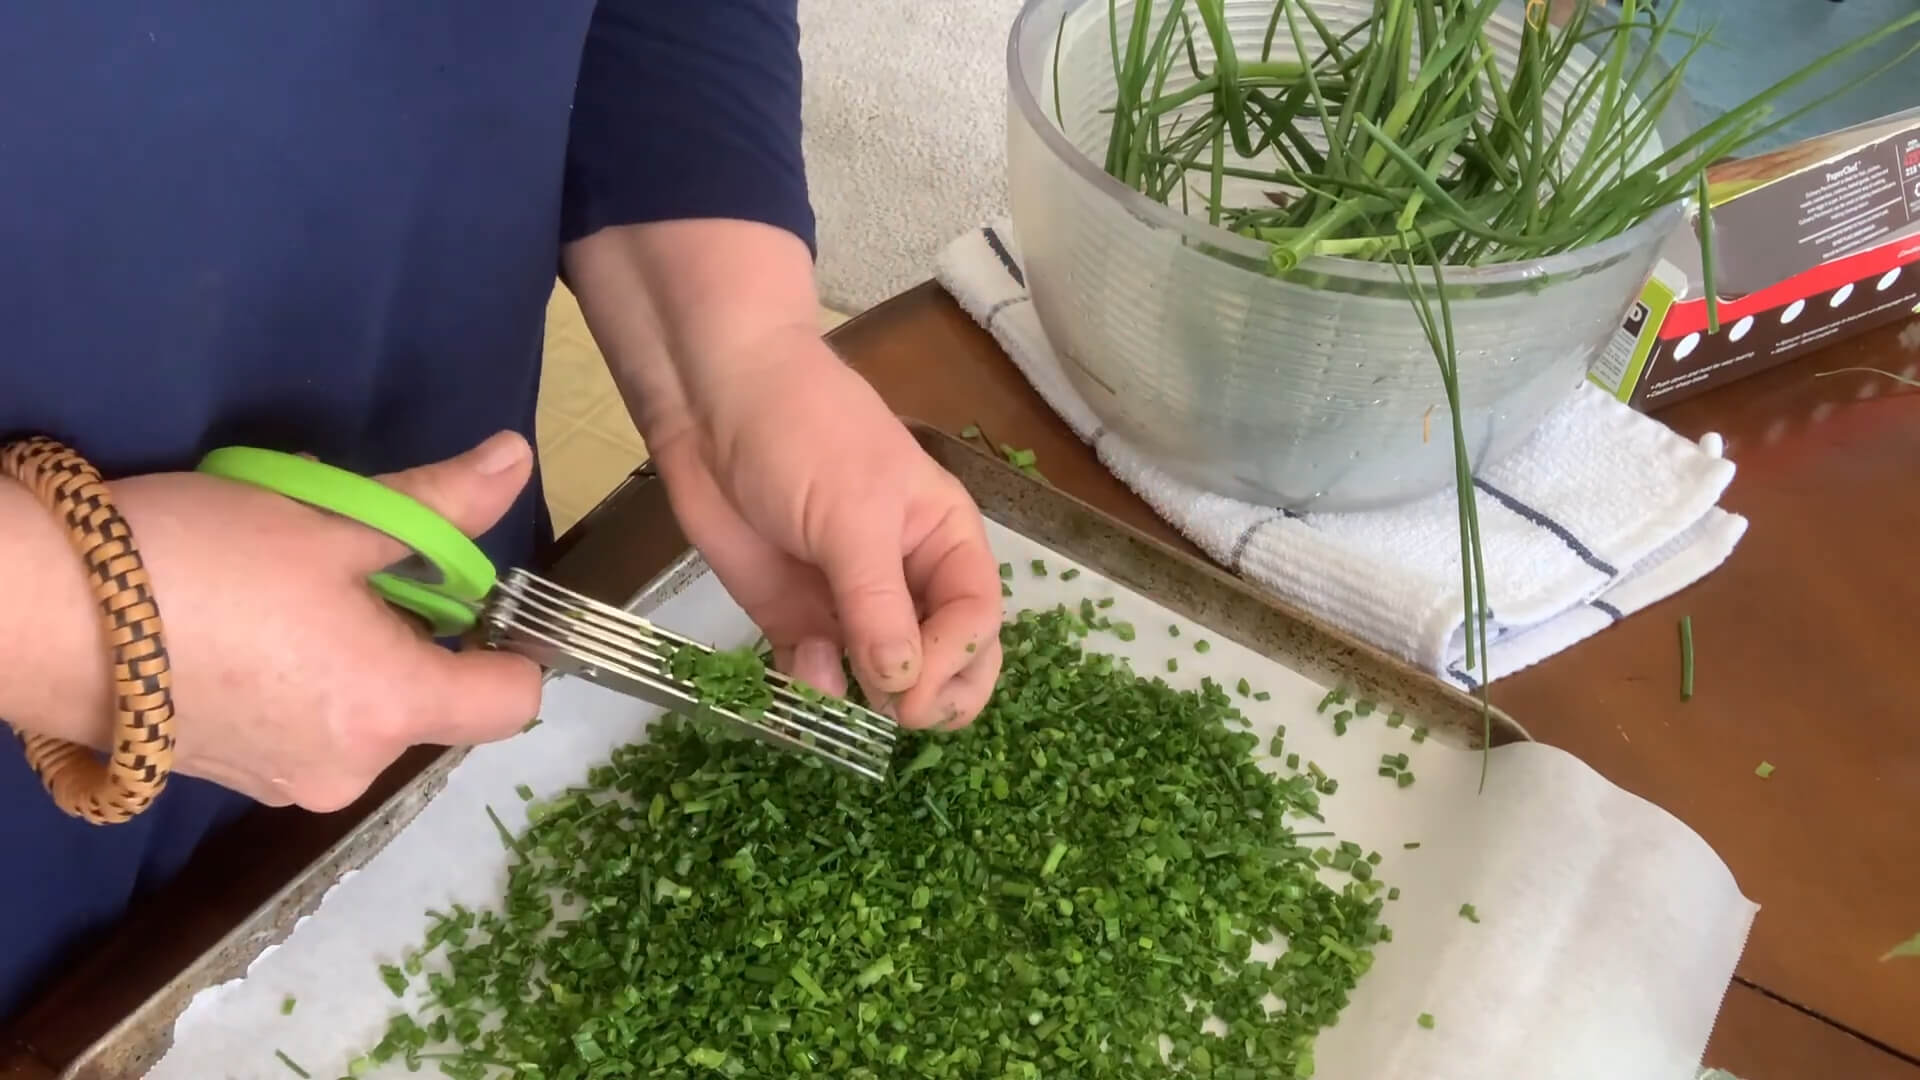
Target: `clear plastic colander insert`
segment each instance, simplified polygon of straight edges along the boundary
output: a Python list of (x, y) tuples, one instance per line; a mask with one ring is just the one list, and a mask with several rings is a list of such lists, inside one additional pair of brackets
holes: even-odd
[[(1449, 413), (1440, 373), (1404, 286), (1390, 264), (1333, 258), (1311, 258), (1283, 279), (1266, 271), (1267, 246), (1207, 223), (1202, 200), (1164, 206), (1123, 185), (1102, 171), (1116, 89), (1107, 0), (1027, 0), (1009, 42), (1009, 191), (1015, 237), (1036, 312), (1070, 379), (1105, 426), (1171, 473), (1205, 490), (1296, 511), (1369, 509), (1405, 503), (1451, 487), (1453, 468)], [(1676, 205), (1607, 242), (1546, 259), (1447, 271), (1448, 298), (1455, 329), (1467, 444), (1475, 466), (1513, 451), (1581, 384), (1593, 360), (1615, 333), (1653, 267), (1660, 246), (1685, 217)], [(1258, 55), (1275, 0), (1223, 0), (1239, 54)], [(1490, 34), (1498, 62), (1510, 67), (1517, 54), (1524, 4), (1515, 0), (1497, 13)], [(1368, 0), (1306, 0), (1336, 32), (1362, 23), (1373, 8)], [(1549, 93), (1549, 116), (1556, 115), (1591, 56), (1576, 55)], [(1669, 141), (1688, 128), (1690, 109), (1676, 100), (1661, 119), (1659, 133)], [(1224, 202), (1253, 206), (1263, 193), (1235, 180)], [(1120, 45), (1125, 49), (1134, 3), (1115, 0)], [(1194, 82), (1185, 62), (1175, 65), (1164, 92), (1175, 92)], [(1273, 59), (1298, 59), (1283, 25), (1274, 42)], [(1570, 155), (1584, 145), (1584, 123), (1576, 122), (1565, 144)], [(1211, 46), (1195, 33), (1201, 71), (1212, 68)], [(1281, 166), (1269, 161), (1236, 163), (1270, 171)]]

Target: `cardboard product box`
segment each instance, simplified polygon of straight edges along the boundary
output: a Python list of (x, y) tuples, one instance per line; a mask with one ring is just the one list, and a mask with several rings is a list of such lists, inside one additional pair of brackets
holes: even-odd
[(1590, 380), (1639, 410), (1650, 412), (1864, 331), (1920, 313), (1920, 108), (1751, 158), (1724, 163), (1708, 171), (1711, 233), (1719, 320), (1717, 332), (1709, 328), (1697, 217), (1669, 239), (1651, 280), (1591, 369)]

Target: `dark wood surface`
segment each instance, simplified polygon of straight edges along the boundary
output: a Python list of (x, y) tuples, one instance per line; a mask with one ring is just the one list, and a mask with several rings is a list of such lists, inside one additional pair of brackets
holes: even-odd
[[(1870, 364), (1914, 376), (1920, 367), (1920, 325), (1883, 331), (1683, 404), (1661, 418), (1687, 434), (1719, 430), (1741, 471), (1723, 504), (1754, 522), (1733, 559), (1703, 583), (1554, 659), (1495, 684), (1496, 700), (1544, 740), (1576, 753), (1614, 782), (1668, 809), (1703, 834), (1763, 911), (1709, 1049), (1709, 1062), (1750, 1080), (1920, 1080), (1920, 961), (1878, 962), (1888, 947), (1920, 930), (1920, 651), (1920, 572), (1906, 547), (1920, 532), (1920, 396), (1872, 376), (1813, 377), (1823, 369)], [(408, 779), (431, 754), (424, 749), (392, 770), (370, 797), (335, 816), (264, 810), (206, 849), (184, 875), (94, 948), (0, 1038), (0, 1080), (39, 1080), (74, 1057)], [(832, 340), (901, 413), (953, 430), (977, 423), (996, 440), (1035, 449), (1050, 480), (1129, 523), (1176, 543), (1184, 543), (1111, 476), (1043, 405), (995, 346), (938, 289), (924, 285), (846, 324)], [(684, 547), (656, 485), (636, 480), (615, 494), (562, 543), (554, 576), (609, 600), (633, 591)], [(1691, 613), (1698, 643), (1698, 695), (1680, 704), (1674, 622)], [(1778, 767), (1770, 781), (1752, 774), (1761, 759)]]

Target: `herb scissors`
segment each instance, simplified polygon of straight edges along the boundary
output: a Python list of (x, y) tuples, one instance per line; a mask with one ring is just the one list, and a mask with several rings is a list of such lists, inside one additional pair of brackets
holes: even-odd
[(517, 567), (500, 574), (479, 547), (450, 522), (417, 500), (367, 477), (297, 455), (235, 445), (210, 452), (199, 465), (199, 472), (274, 492), (379, 531), (409, 548), (409, 557), (368, 579), (369, 585), (386, 603), (420, 618), (439, 637), (470, 635), (487, 646), (528, 656), (551, 672), (574, 675), (667, 709), (712, 716), (773, 745), (810, 754), (869, 779), (885, 778), (898, 730), (891, 721), (867, 709), (819, 694), (779, 673), (767, 671), (764, 691), (720, 702), (694, 685), (704, 659), (718, 656), (711, 647), (660, 628), (631, 612), (597, 601)]

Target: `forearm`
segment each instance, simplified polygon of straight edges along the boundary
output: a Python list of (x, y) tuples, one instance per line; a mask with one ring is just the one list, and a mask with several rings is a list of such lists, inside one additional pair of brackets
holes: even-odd
[(0, 476), (0, 657), (0, 716), (17, 728), (98, 746), (104, 743), (108, 729), (108, 670), (98, 624), (97, 607), (81, 563), (63, 533), (61, 525), (23, 486)]
[(563, 256), (567, 278), (644, 437), (655, 446), (675, 438), (729, 387), (753, 386), (774, 365), (791, 365), (797, 353), (783, 343), (818, 340), (817, 303), (810, 253), (803, 242), (786, 230), (744, 220), (691, 220), (609, 228), (568, 245)]

